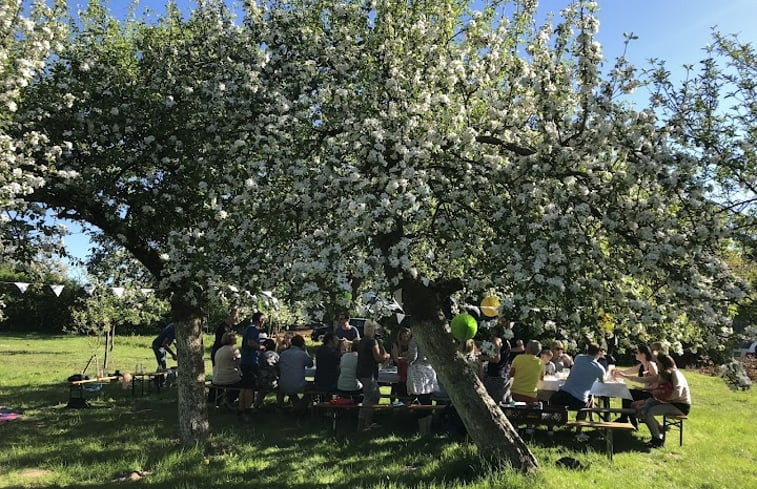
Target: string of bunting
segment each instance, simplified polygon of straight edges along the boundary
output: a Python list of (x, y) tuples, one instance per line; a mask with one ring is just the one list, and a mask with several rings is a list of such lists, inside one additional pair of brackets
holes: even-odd
[[(57, 297), (59, 297), (65, 287), (63, 284), (44, 284), (34, 283), (35, 285), (48, 286)], [(22, 282), (0, 281), (0, 283), (7, 284), (14, 284), (23, 295), (32, 283)], [(125, 287), (100, 287), (106, 290), (109, 290), (120, 299), (124, 296), (126, 289)], [(81, 288), (90, 296), (92, 296), (97, 288), (97, 286), (90, 284), (86, 284)], [(139, 288), (140, 293), (145, 297), (148, 297), (154, 293), (154, 289), (150, 288)]]

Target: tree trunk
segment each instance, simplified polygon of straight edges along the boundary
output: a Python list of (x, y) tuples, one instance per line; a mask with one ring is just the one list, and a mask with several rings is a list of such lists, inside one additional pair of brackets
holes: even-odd
[(460, 353), (454, 340), (448, 330), (447, 322), (441, 312), (440, 299), (434, 291), (413, 280), (404, 280), (402, 284), (404, 308), (411, 320), (413, 335), (432, 365), (443, 384), (454, 406), (466, 427), (469, 435), (477, 447), (481, 456), (505, 461), (524, 472), (532, 472), (538, 470), (538, 462), (500, 409), (488, 394), (482, 383), (465, 361)]
[(209, 425), (205, 391), (204, 350), (202, 335), (202, 314), (199, 308), (183, 304), (180, 298), (174, 296), (172, 303), (172, 310), (176, 331), (176, 343), (178, 362), (177, 376), (178, 392), (178, 415), (180, 439), (185, 446), (192, 447), (199, 444), (204, 446), (209, 434)]

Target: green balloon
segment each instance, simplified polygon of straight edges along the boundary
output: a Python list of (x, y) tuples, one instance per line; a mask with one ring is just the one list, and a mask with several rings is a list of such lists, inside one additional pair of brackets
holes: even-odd
[(474, 317), (467, 313), (462, 313), (455, 316), (452, 320), (450, 325), (453, 337), (454, 337), (459, 341), (464, 341), (473, 338), (477, 331), (478, 326)]

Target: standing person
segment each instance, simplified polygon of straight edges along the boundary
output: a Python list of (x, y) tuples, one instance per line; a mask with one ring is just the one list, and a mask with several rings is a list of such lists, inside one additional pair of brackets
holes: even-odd
[(301, 401), (299, 394), (305, 392), (307, 385), (305, 371), (305, 367), (313, 367), (313, 360), (308, 354), (305, 349), (305, 339), (299, 334), (293, 336), (290, 348), (279, 353), (279, 390), (278, 401), (279, 407), (283, 407), (284, 398), (285, 394), (296, 408), (301, 407)]
[[(417, 398), (412, 402), (417, 402), (423, 405), (432, 405), (432, 393), (439, 389), (436, 373), (426, 356), (423, 354), (415, 338), (412, 338), (409, 346), (408, 357), (409, 362), (407, 387), (409, 396)], [(431, 411), (420, 411), (417, 415), (419, 430), (419, 434), (424, 435), (429, 434), (432, 420)]]
[(166, 326), (152, 342), (152, 346), (158, 365), (158, 371), (163, 371), (167, 370), (166, 353), (170, 354), (173, 360), (176, 360), (176, 353), (171, 349), (171, 345), (175, 342), (176, 337), (174, 324), (171, 323)]
[(253, 314), (251, 324), (244, 329), (242, 338), (241, 361), (241, 368), (243, 377), (246, 377), (245, 382), (251, 385), (255, 385), (255, 380), (259, 363), (259, 359), (261, 347), (260, 342), (260, 337), (262, 329), (267, 318), (263, 313), (259, 311)]
[(335, 333), (340, 345), (340, 351), (346, 351), (353, 340), (360, 339), (360, 334), (357, 328), (349, 323), (350, 316), (346, 311), (342, 311), (337, 316), (337, 326), (335, 330)]
[(224, 334), (227, 333), (233, 332), (239, 318), (239, 309), (236, 307), (232, 307), (229, 311), (227, 316), (223, 322), (216, 328), (214, 342), (211, 348), (211, 361), (212, 365), (215, 365), (215, 355), (218, 350), (223, 344), (222, 339)]
[[(636, 360), (640, 363), (636, 366), (625, 370), (615, 370), (613, 374), (631, 380), (640, 379), (649, 379), (650, 381), (657, 378), (658, 372), (658, 368), (650, 347), (645, 344), (639, 344), (635, 356)], [(631, 388), (630, 392), (632, 396), (632, 400), (622, 399), (622, 407), (630, 410), (632, 402), (649, 399), (653, 395), (645, 389), (641, 388)], [(614, 421), (619, 422), (630, 422), (634, 427), (638, 428), (638, 422), (636, 416), (624, 414)]]
[(512, 363), (510, 370), (510, 375), (513, 379), (511, 390), (513, 401), (532, 403), (538, 402), (537, 395), (537, 387), (538, 383), (544, 376), (544, 365), (539, 356), (541, 352), (541, 344), (535, 340), (530, 340), (527, 345), (523, 354), (516, 356)]
[(335, 334), (329, 332), (324, 335), (323, 344), (316, 350), (315, 357), (316, 370), (315, 375), (314, 382), (316, 390), (323, 392), (328, 394), (330, 400), (330, 395), (336, 392), (339, 374), (340, 354), (338, 348), (338, 341)]
[[(363, 405), (370, 405), (377, 404), (380, 398), (380, 394), (378, 380), (379, 365), (384, 363), (389, 359), (390, 355), (385, 351), (380, 343), (374, 336), (381, 325), (372, 320), (365, 322), (364, 333), (364, 338), (360, 340), (360, 346), (358, 354), (357, 376), (363, 387)], [(371, 422), (373, 413), (373, 409), (367, 408), (361, 408), (358, 415), (358, 430), (365, 431), (369, 430), (375, 427)]]
[(573, 367), (574, 362), (571, 356), (565, 353), (564, 346), (561, 341), (555, 341), (552, 346), (553, 357), (552, 361), (555, 365), (556, 371), (559, 372), (564, 369), (569, 369)]
[(510, 351), (508, 360), (508, 364), (512, 364), (515, 358), (525, 352), (525, 347), (522, 339), (516, 339)]
[[(591, 407), (590, 398), (590, 390), (595, 381), (604, 377), (606, 369), (597, 361), (603, 354), (598, 344), (590, 344), (587, 349), (587, 354), (580, 354), (576, 357), (566, 382), (550, 399), (550, 404), (565, 406), (572, 410), (578, 410)], [(588, 435), (581, 433), (581, 428), (577, 428), (576, 438), (580, 441), (588, 440)], [(579, 411), (576, 418), (579, 421), (585, 419), (587, 412)]]
[[(510, 343), (504, 336), (504, 330), (500, 325), (494, 329), (491, 341), (493, 345), (493, 352), (484, 353), (480, 356), (480, 360), (488, 362), (485, 369), (484, 384), (487, 391), (497, 405), (503, 402), (507, 402), (509, 398), (508, 378), (510, 349)], [(482, 352), (486, 350), (482, 347)]]
[(655, 417), (662, 415), (689, 415), (692, 401), (687, 380), (677, 367), (673, 358), (666, 354), (658, 354), (659, 377), (670, 382), (672, 388), (663, 395), (658, 394), (658, 398), (650, 398), (646, 400), (639, 410), (639, 417), (643, 419), (651, 434), (651, 438), (647, 445), (653, 448), (662, 447), (664, 443), (659, 424)]
[(392, 385), (391, 390), (392, 402), (396, 396), (397, 398), (407, 397), (407, 384), (408, 356), (409, 346), (412, 336), (411, 329), (404, 327), (400, 329), (395, 341), (392, 346), (391, 357), (397, 367), (398, 378), (398, 382)]

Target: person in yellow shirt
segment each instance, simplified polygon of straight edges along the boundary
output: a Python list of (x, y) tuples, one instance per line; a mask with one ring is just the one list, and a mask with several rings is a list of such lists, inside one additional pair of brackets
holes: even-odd
[(542, 349), (540, 342), (532, 340), (527, 343), (524, 354), (518, 356), (513, 360), (510, 371), (510, 375), (513, 380), (511, 390), (513, 400), (517, 402), (538, 402), (537, 395), (537, 387), (539, 380), (543, 378), (544, 374), (544, 365), (539, 356)]

